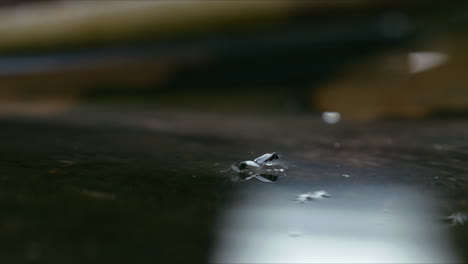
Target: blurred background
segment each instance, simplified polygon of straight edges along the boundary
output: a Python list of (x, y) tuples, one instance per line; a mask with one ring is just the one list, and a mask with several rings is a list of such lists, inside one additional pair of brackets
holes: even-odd
[(467, 19), (465, 5), (461, 2), (428, 4), (420, 1), (310, 1), (295, 3), (284, 1), (240, 3), (228, 2), (185, 1), (174, 3), (155, 1), (110, 2), (92, 1), (83, 3), (72, 1), (3, 1), (0, 49), (0, 71), (2, 86), (2, 111), (25, 112), (45, 112), (62, 111), (78, 103), (146, 105), (150, 107), (205, 111), (282, 113), (315, 112), (329, 110), (338, 111), (353, 119), (367, 119), (385, 117), (422, 117), (444, 113), (466, 113), (467, 100), (466, 79), (464, 69)]
[[(400, 1), (380, 0), (320, 1), (24, 1), (0, 2), (0, 205), (0, 262), (152, 262), (156, 261), (225, 262), (465, 262), (467, 257), (466, 238), (468, 165), (468, 6), (465, 1)], [(277, 241), (270, 248), (276, 252), (287, 240), (271, 238), (276, 231), (258, 218), (249, 224), (240, 220), (231, 228), (226, 216), (242, 197), (248, 211), (256, 192), (266, 193), (255, 210), (262, 211), (278, 204), (279, 211), (288, 216), (288, 204), (293, 203), (291, 218), (285, 218), (284, 235), (301, 227), (313, 236), (313, 228), (302, 223), (295, 227), (294, 214), (307, 218), (313, 206), (295, 208), (291, 196), (310, 189), (334, 189), (339, 194), (330, 210), (318, 208), (315, 214), (322, 215), (355, 207), (357, 211), (338, 214), (345, 221), (349, 217), (356, 219), (344, 225), (346, 239), (336, 235), (339, 224), (321, 225), (320, 230), (330, 230), (338, 244), (330, 243), (319, 258), (305, 254), (303, 258), (287, 258), (290, 247), (278, 259), (264, 252), (240, 256), (244, 250), (230, 249), (233, 238), (221, 230), (262, 230), (265, 240)], [(234, 163), (274, 151), (280, 153), (290, 167), (287, 175), (273, 184), (252, 181), (232, 182), (230, 173), (222, 172)], [(374, 210), (389, 210), (386, 206), (398, 197), (416, 201), (413, 208), (431, 207), (415, 216), (407, 207), (397, 215), (399, 225), (387, 228), (384, 223), (369, 229), (361, 224), (369, 216), (378, 218)], [(365, 229), (373, 240), (363, 241), (363, 247), (379, 243), (382, 254), (327, 258), (326, 252), (340, 251), (362, 238), (358, 233), (348, 234), (351, 229)], [(388, 241), (384, 239), (393, 230), (413, 229), (420, 220), (427, 229), (415, 231), (414, 237), (438, 233), (429, 237), (438, 243), (425, 246), (405, 236)], [(418, 256), (403, 251), (393, 254), (397, 245), (420, 245)], [(244, 235), (243, 239), (256, 248), (267, 243), (257, 236)], [(320, 240), (302, 241), (299, 252), (311, 251)], [(265, 199), (270, 191), (276, 197), (285, 196), (281, 201)], [(370, 205), (365, 201), (381, 201), (382, 206)], [(355, 197), (356, 204), (347, 205), (348, 197)]]

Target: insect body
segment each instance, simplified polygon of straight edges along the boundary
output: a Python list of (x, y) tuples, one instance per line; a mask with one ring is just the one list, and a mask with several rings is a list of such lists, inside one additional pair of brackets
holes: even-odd
[[(244, 181), (254, 178), (263, 182), (267, 182), (271, 183), (277, 180), (279, 176), (278, 174), (282, 174), (287, 168), (277, 163), (273, 163), (271, 162), (279, 159), (279, 155), (274, 152), (264, 154), (257, 158), (253, 161), (249, 160), (240, 162), (238, 164), (234, 164), (228, 169), (222, 172), (225, 172), (231, 170), (239, 174), (236, 178)], [(268, 169), (264, 169), (264, 166), (268, 166)], [(279, 168), (275, 168), (275, 166), (279, 166)]]

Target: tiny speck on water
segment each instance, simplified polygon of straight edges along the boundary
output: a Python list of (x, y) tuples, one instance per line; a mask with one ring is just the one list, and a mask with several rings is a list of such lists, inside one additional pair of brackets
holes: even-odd
[(303, 233), (298, 231), (292, 231), (288, 233), (288, 237), (289, 236), (294, 238), (299, 237), (303, 235)]
[(343, 177), (347, 178), (352, 177), (350, 175), (346, 174), (342, 174)]

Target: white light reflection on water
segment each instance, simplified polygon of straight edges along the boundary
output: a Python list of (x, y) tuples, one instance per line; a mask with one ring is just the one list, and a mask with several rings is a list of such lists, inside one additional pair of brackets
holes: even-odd
[(211, 261), (215, 263), (451, 263), (460, 261), (453, 252), (446, 225), (437, 220), (436, 213), (430, 200), (413, 190), (401, 188), (354, 187), (347, 189), (328, 190), (336, 194), (332, 198), (303, 203), (297, 203), (293, 201), (298, 192), (296, 188), (278, 185), (273, 187), (251, 189), (239, 194), (239, 202), (227, 210), (220, 223), (215, 249)]

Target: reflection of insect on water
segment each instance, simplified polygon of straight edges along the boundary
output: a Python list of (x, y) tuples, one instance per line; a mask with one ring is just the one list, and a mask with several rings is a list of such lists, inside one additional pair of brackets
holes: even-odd
[(242, 181), (249, 180), (253, 178), (261, 181), (270, 183), (274, 182), (278, 179), (280, 175), (283, 176), (285, 171), (287, 167), (277, 162), (279, 159), (279, 155), (274, 152), (264, 154), (253, 161), (249, 160), (240, 162), (238, 164), (234, 164), (228, 169), (222, 172), (226, 172), (232, 170), (238, 174), (233, 178), (233, 181)]
[(323, 190), (319, 190), (321, 191), (309, 192), (300, 194), (296, 196), (295, 200), (302, 203), (309, 201), (315, 200), (319, 200), (324, 198), (328, 198), (332, 196), (327, 192)]

